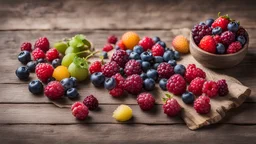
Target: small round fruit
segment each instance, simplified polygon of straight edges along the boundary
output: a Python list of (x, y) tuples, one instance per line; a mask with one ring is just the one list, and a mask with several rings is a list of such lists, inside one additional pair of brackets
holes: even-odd
[(43, 58), (41, 58), (37, 60), (37, 63), (45, 63), (45, 59)]
[(88, 117), (89, 112), (88, 107), (83, 104), (84, 103), (79, 102), (75, 102), (71, 107), (71, 109), (73, 116), (77, 118), (78, 120), (82, 120), (86, 119), (87, 115)]
[(69, 67), (69, 66), (73, 61), (74, 57), (75, 59), (76, 54), (74, 53), (70, 53), (68, 54), (63, 57), (61, 65), (68, 67)]
[(156, 63), (153, 65), (153, 69), (157, 70), (157, 69), (160, 64), (161, 63)]
[(181, 53), (185, 53), (183, 54), (189, 53), (189, 43), (186, 37), (185, 37), (181, 35), (180, 35), (178, 37), (177, 35), (174, 39), (173, 38), (172, 45), (176, 51), (180, 52)]
[(143, 71), (145, 72), (149, 70), (151, 68), (151, 64), (147, 61), (142, 61), (142, 62), (141, 66)]
[(51, 77), (47, 79), (47, 84), (53, 81), (56, 81), (56, 79), (52, 77)]
[(59, 52), (64, 55), (66, 50), (68, 47), (68, 45), (64, 42), (58, 42), (54, 44), (54, 49), (55, 47), (58, 51)]
[(214, 21), (214, 19), (210, 18), (211, 19), (207, 19), (205, 22), (205, 23), (208, 27), (212, 27), (211, 26)]
[(104, 88), (108, 89), (109, 90), (113, 89), (116, 85), (116, 81), (115, 78), (111, 77), (111, 78), (106, 79), (104, 83)]
[(66, 93), (67, 97), (73, 99), (78, 97), (79, 95), (79, 94), (76, 88), (71, 88), (67, 90)]
[(30, 82), (28, 87), (29, 91), (33, 94), (39, 94), (43, 93), (44, 89), (43, 84), (38, 80), (34, 80)]
[(160, 41), (161, 41), (159, 37), (156, 36), (151, 39), (156, 43)]
[(70, 76), (70, 74), (67, 68), (68, 67), (62, 66), (57, 66), (59, 67), (55, 68), (52, 76), (58, 81), (60, 81), (65, 78), (69, 78)]
[(244, 36), (238, 36), (237, 38), (237, 42), (238, 41), (242, 44), (240, 45), (244, 45), (246, 42), (246, 40)]
[(101, 56), (103, 56), (104, 59), (108, 59), (108, 53), (104, 51), (102, 51)]
[(220, 27), (216, 27), (212, 29), (212, 34), (215, 35), (220, 35), (222, 32), (222, 28)]
[(113, 118), (114, 118), (118, 121), (122, 121), (120, 122), (126, 121), (132, 118), (132, 109), (127, 105), (121, 105), (117, 107), (117, 108), (113, 113)]
[(90, 78), (91, 81), (94, 86), (99, 87), (104, 85), (105, 77), (102, 72), (96, 72), (92, 74)]
[(140, 73), (140, 76), (144, 81), (147, 77), (146, 73), (142, 73), (141, 75)]
[(239, 27), (239, 24), (236, 22), (231, 21), (228, 25), (227, 27), (229, 31), (234, 32), (234, 33), (238, 31)]
[(18, 56), (18, 60), (23, 64), (27, 64), (30, 60), (31, 62), (31, 57), (30, 52), (25, 50), (26, 51), (22, 51)]
[(147, 75), (148, 78), (152, 78), (153, 80), (157, 80), (158, 76), (157, 70), (153, 69), (149, 69), (146, 74), (147, 74)]
[(180, 59), (180, 55), (178, 51), (174, 51), (174, 59), (176, 60)]
[(173, 60), (174, 58), (174, 52), (169, 50), (167, 51), (165, 51), (163, 57), (164, 61), (167, 62), (170, 60)]
[(35, 72), (35, 68), (37, 64), (37, 62), (33, 61), (31, 61), (27, 63), (27, 67), (29, 71), (30, 72)]
[(169, 64), (174, 67), (177, 65), (176, 60), (169, 60), (168, 63)]
[(80, 68), (78, 67), (73, 63), (72, 62), (68, 68), (68, 70), (71, 76), (76, 78), (78, 82), (79, 81), (82, 81), (86, 79), (89, 73), (88, 69)]
[(124, 33), (122, 37), (122, 41), (126, 48), (130, 49), (132, 50), (134, 46), (135, 46), (139, 43), (140, 39), (140, 37), (134, 32), (129, 31), (129, 32)]
[(224, 54), (226, 50), (225, 47), (222, 43), (217, 43), (216, 49), (218, 54)]
[(146, 91), (150, 91), (154, 90), (155, 86), (155, 81), (151, 78), (146, 78), (143, 82), (143, 86)]
[(159, 81), (159, 85), (162, 90), (167, 91), (166, 85), (167, 83), (167, 79), (164, 78)]
[(75, 77), (71, 77), (69, 78), (73, 83), (73, 87), (76, 87), (77, 85), (77, 79)]
[(133, 52), (133, 51), (129, 49), (125, 51), (127, 52), (126, 53), (129, 55)]
[(73, 81), (69, 78), (65, 78), (60, 81), (60, 82), (64, 88), (65, 90), (65, 91), (74, 87), (73, 85)]
[(28, 68), (24, 66), (22, 66), (18, 68), (15, 73), (16, 73), (16, 76), (21, 80), (27, 80), (28, 79), (30, 74)]
[(146, 51), (146, 52), (141, 53), (140, 58), (141, 56), (141, 60), (146, 61), (151, 61), (153, 58), (153, 56), (151, 52)]
[(154, 59), (155, 64), (156, 63), (160, 63), (163, 62), (163, 57), (161, 56), (155, 56)]
[(131, 52), (129, 56), (129, 59), (133, 59), (137, 60), (140, 59), (140, 55), (139, 54), (135, 52)]
[(139, 54), (140, 55), (143, 51), (144, 53), (144, 50), (142, 46), (136, 45), (133, 49), (133, 51)]
[(61, 61), (58, 57), (56, 60), (55, 58), (52, 62), (52, 66), (55, 68), (61, 65)]
[(70, 53), (76, 53), (80, 52), (84, 50), (84, 48), (74, 48), (70, 46), (70, 47), (67, 48), (65, 52), (65, 56), (66, 55)]
[(195, 98), (194, 99), (194, 94), (191, 92), (186, 92), (182, 94), (182, 99), (184, 103), (189, 104), (193, 103)]
[(179, 74), (183, 76), (184, 76), (184, 75), (186, 71), (186, 69), (184, 65), (178, 64), (174, 67), (174, 72), (177, 74)]
[(166, 48), (166, 46), (165, 42), (161, 41), (158, 41), (157, 44), (159, 44), (164, 48)]

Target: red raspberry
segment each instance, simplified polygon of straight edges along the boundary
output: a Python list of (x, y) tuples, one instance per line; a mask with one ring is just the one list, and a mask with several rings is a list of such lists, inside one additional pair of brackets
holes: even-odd
[(112, 35), (108, 37), (108, 43), (112, 44), (116, 44), (117, 40), (118, 40), (116, 36), (114, 35)]
[(52, 62), (54, 59), (59, 58), (59, 52), (54, 48), (51, 49), (46, 52), (46, 59), (50, 62)]
[(197, 95), (201, 95), (202, 93), (203, 84), (205, 83), (205, 79), (199, 77), (195, 77), (197, 78), (193, 79), (188, 87), (188, 90), (194, 94)]
[(96, 61), (92, 63), (89, 68), (90, 74), (92, 74), (96, 72), (101, 72), (101, 66), (102, 66), (100, 61)]
[(185, 77), (186, 81), (190, 83), (191, 81), (197, 77), (200, 77), (205, 79), (206, 78), (206, 74), (205, 73), (202, 69), (198, 68), (197, 68), (195, 64), (189, 64), (186, 69)]
[(226, 82), (226, 80), (222, 79), (223, 80), (219, 80), (217, 81), (218, 89), (218, 94), (221, 96), (226, 96), (229, 92), (228, 86)]
[(115, 78), (117, 84), (117, 88), (118, 87), (122, 89), (124, 89), (124, 86), (125, 80), (121, 74), (119, 73), (117, 73), (111, 77)]
[(52, 75), (54, 70), (53, 66), (47, 63), (41, 63), (37, 64), (35, 71), (38, 78), (43, 82), (47, 82), (48, 78), (52, 77)]
[(131, 60), (130, 60), (125, 64), (125, 68), (124, 71), (127, 77), (128, 76), (134, 74), (141, 74), (142, 71), (140, 62), (137, 61), (133, 59)]
[(48, 39), (45, 37), (40, 37), (40, 38), (36, 40), (34, 47), (37, 48), (39, 48), (45, 52), (49, 50), (50, 45)]
[(211, 35), (212, 33), (212, 28), (207, 26), (208, 25), (200, 25), (198, 24), (197, 26), (196, 24), (192, 30), (192, 35), (194, 40), (196, 44), (200, 44), (199, 43), (203, 37), (207, 35)]
[(126, 48), (123, 42), (121, 41), (123, 40), (121, 40), (117, 42), (117, 46), (121, 48), (122, 50), (126, 50)]
[(125, 52), (127, 51), (121, 50), (116, 50), (112, 56), (111, 61), (115, 61), (119, 66), (123, 68), (125, 65), (129, 60), (129, 55)]
[(232, 43), (228, 46), (227, 53), (230, 54), (235, 53), (242, 49), (242, 46), (240, 42), (237, 41)]
[(168, 79), (169, 78), (174, 74), (174, 70), (172, 66), (169, 64), (165, 62), (161, 63), (160, 64), (157, 68), (157, 72), (159, 76), (159, 78), (164, 78)]
[(218, 35), (216, 35), (212, 38), (214, 38), (216, 44), (219, 43), (221, 43), (220, 36)]
[(178, 74), (176, 74), (172, 75), (168, 80), (167, 83), (166, 87), (167, 85), (167, 90), (172, 93), (176, 95), (180, 95), (184, 93), (186, 90), (186, 82), (182, 76)]
[(237, 36), (242, 36), (246, 37), (246, 32), (244, 28), (240, 27), (239, 27), (238, 31), (236, 33)]
[(212, 81), (206, 81), (203, 85), (202, 92), (207, 96), (211, 98), (216, 97), (218, 94), (218, 87), (216, 82)]
[(216, 43), (213, 37), (208, 35), (206, 36), (204, 36), (201, 40), (199, 44), (199, 46), (201, 49), (210, 53), (216, 53)]
[(124, 94), (124, 90), (123, 89), (119, 87), (114, 87), (116, 88), (111, 89), (109, 92), (110, 95), (114, 97), (120, 97)]
[(115, 61), (111, 61), (111, 62), (104, 64), (101, 68), (101, 70), (104, 76), (109, 77), (110, 77), (115, 74), (119, 72), (120, 67), (119, 66)]
[(52, 81), (48, 83), (44, 90), (44, 94), (50, 99), (55, 100), (60, 98), (64, 95), (65, 91), (65, 90), (61, 83), (57, 81)]
[(146, 50), (151, 49), (154, 44), (154, 42), (151, 38), (147, 37), (145, 37), (139, 41), (139, 45), (143, 47), (144, 51), (148, 51)]
[(92, 95), (87, 96), (83, 101), (83, 104), (89, 108), (89, 110), (94, 110), (98, 108), (98, 100)]
[(210, 102), (210, 98), (206, 96), (201, 96), (197, 98), (194, 102), (194, 109), (198, 112), (196, 113), (202, 114), (206, 114), (210, 112), (211, 107)]
[(128, 93), (136, 95), (137, 94), (141, 92), (143, 86), (143, 82), (142, 78), (138, 75), (137, 74), (133, 74), (133, 75), (128, 76), (125, 81), (124, 87), (125, 89)]
[(34, 60), (37, 60), (42, 58), (43, 60), (45, 58), (45, 54), (41, 49), (37, 48), (33, 50), (32, 55)]
[(32, 47), (31, 43), (27, 42), (25, 42), (23, 43), (22, 44), (20, 48), (22, 52), (23, 51), (25, 50), (31, 52), (32, 51)]
[(72, 113), (77, 119), (82, 120), (83, 120), (88, 116), (89, 112), (88, 108), (82, 103), (80, 102), (75, 102), (71, 107)]
[(152, 55), (155, 56), (163, 56), (164, 52), (164, 48), (159, 44), (155, 44), (152, 48)]
[(230, 45), (231, 43), (235, 41), (235, 34), (234, 33), (229, 31), (226, 31), (222, 33), (220, 37), (221, 42), (226, 46)]
[(144, 92), (144, 93), (139, 94), (137, 98), (137, 102), (141, 109), (145, 111), (151, 110), (154, 106), (155, 102), (155, 98), (149, 93)]
[(102, 49), (103, 51), (108, 52), (112, 50), (113, 48), (114, 47), (110, 44), (105, 44), (105, 45)]
[(171, 117), (176, 116), (181, 110), (181, 108), (179, 104), (176, 99), (172, 98), (168, 98), (162, 107), (164, 111), (165, 114)]

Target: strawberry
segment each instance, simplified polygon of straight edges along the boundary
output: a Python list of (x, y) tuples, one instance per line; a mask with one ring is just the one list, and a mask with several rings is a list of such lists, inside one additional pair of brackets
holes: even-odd
[(223, 31), (226, 31), (227, 30), (227, 26), (230, 21), (230, 19), (228, 15), (227, 14), (223, 16), (220, 16), (220, 12), (219, 11), (218, 16), (219, 16), (214, 22), (212, 25), (212, 28), (219, 27), (221, 27)]
[(216, 43), (213, 37), (208, 35), (206, 36), (204, 36), (201, 41), (200, 40), (199, 46), (201, 49), (210, 53), (216, 53)]

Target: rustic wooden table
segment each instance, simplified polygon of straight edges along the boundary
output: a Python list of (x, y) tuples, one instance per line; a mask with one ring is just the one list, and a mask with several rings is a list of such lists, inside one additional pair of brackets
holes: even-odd
[[(134, 0), (126, 1), (73, 1), (63, 0), (55, 1), (39, 0), (35, 1), (29, 0), (0, 0), (0, 56), (3, 60), (0, 64), (1, 79), (0, 82), (0, 143), (172, 143), (252, 143), (256, 143), (256, 31), (256, 0), (246, 1), (232, 0), (226, 1), (203, 0), (189, 1), (154, 1), (150, 0), (138, 1)], [(47, 36), (52, 43), (64, 37), (70, 37), (78, 33), (84, 34), (95, 43), (96, 48), (101, 48), (105, 43), (107, 35), (114, 34), (119, 36), (127, 30), (133, 30), (144, 36), (159, 36), (170, 45), (173, 37), (184, 28), (191, 28), (194, 24), (211, 17), (215, 17), (218, 11), (227, 13), (239, 20), (249, 33), (250, 37), (250, 41), (249, 50), (243, 62), (234, 68), (220, 71), (236, 78), (245, 85), (250, 87), (252, 91), (251, 95), (242, 106), (233, 110), (219, 123), (194, 131), (189, 130), (182, 120), (178, 117), (166, 122), (166, 116), (162, 114), (148, 115), (142, 114), (135, 118), (127, 124), (120, 124), (111, 118), (111, 114), (116, 107), (125, 101), (120, 101), (116, 103), (101, 101), (101, 111), (90, 113), (91, 117), (85, 122), (79, 122), (72, 116), (69, 108), (59, 108), (52, 104), (49, 100), (42, 96), (34, 96), (27, 91), (27, 82), (19, 81), (14, 73), (15, 69), (21, 64), (17, 61), (17, 56), (20, 44), (25, 41), (29, 41), (34, 42), (39, 36)], [(136, 114), (140, 114), (136, 102), (131, 105)], [(82, 95), (86, 95), (89, 93), (83, 93), (83, 89), (87, 87), (85, 84), (80, 87)], [(162, 105), (158, 105), (159, 109)]]

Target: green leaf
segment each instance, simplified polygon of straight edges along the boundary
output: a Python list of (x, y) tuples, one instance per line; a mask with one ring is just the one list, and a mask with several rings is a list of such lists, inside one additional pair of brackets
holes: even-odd
[(87, 61), (82, 58), (81, 58), (77, 56), (76, 56), (73, 61), (74, 64), (78, 67), (84, 69), (88, 69), (89, 65)]
[(167, 98), (172, 98), (172, 95), (167, 93), (165, 94)]

